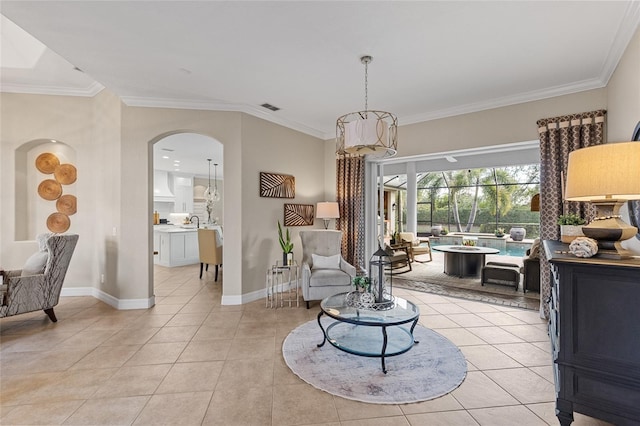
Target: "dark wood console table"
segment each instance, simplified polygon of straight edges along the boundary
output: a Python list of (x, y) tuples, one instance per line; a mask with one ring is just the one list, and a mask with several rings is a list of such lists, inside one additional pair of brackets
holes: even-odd
[(568, 245), (555, 241), (544, 241), (545, 253), (551, 264), (552, 278), (549, 331), (554, 362), (554, 375), (556, 391), (556, 413), (561, 425), (571, 425), (574, 411), (620, 425), (640, 425), (640, 259), (622, 260), (600, 259), (596, 257), (585, 259), (578, 258), (568, 253)]

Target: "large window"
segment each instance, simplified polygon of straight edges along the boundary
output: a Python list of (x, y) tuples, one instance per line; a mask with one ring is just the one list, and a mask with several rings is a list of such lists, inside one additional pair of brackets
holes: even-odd
[[(529, 238), (539, 237), (539, 212), (531, 212), (530, 205), (532, 197), (539, 192), (539, 164), (534, 165), (491, 168), (468, 169), (442, 172), (420, 173), (417, 177), (417, 217), (419, 234), (428, 234), (434, 225), (441, 225), (449, 231), (493, 233), (497, 229), (502, 227), (507, 233), (511, 227), (525, 227)], [(387, 189), (396, 190), (400, 192), (406, 191), (406, 176), (396, 176), (385, 179)], [(406, 195), (401, 194), (401, 208), (395, 228), (406, 229)]]

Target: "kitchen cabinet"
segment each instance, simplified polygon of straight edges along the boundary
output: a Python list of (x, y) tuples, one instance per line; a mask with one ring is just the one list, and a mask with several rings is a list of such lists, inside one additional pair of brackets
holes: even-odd
[(620, 425), (640, 425), (640, 341), (638, 329), (640, 294), (640, 259), (619, 260), (601, 259), (596, 257), (585, 259), (568, 254), (568, 245), (555, 241), (544, 241), (545, 252), (551, 265), (552, 278), (551, 295), (549, 300), (550, 316), (549, 333), (551, 341), (556, 392), (556, 413), (561, 425), (569, 425), (573, 420), (573, 411)]
[(174, 191), (175, 195), (174, 210), (175, 213), (193, 213), (194, 200), (193, 193), (193, 177), (183, 176), (174, 176)]
[(153, 232), (158, 234), (159, 246), (158, 254), (155, 259), (157, 264), (168, 267), (181, 266), (199, 263), (199, 252), (197, 234), (197, 228), (185, 229), (178, 227), (173, 227), (176, 229), (165, 229)]

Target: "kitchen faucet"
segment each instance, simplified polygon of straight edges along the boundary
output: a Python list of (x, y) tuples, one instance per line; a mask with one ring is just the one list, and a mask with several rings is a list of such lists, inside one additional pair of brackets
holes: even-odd
[(199, 217), (195, 215), (192, 215), (190, 219), (190, 223), (193, 223), (193, 220), (194, 218), (197, 219), (197, 228), (199, 228)]

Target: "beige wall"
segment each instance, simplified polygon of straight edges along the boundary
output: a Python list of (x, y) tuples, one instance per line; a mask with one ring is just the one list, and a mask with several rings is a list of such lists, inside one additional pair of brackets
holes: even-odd
[[(15, 188), (14, 152), (17, 147), (33, 139), (50, 138), (62, 140), (75, 150), (77, 155), (79, 212), (72, 217), (71, 232), (80, 234), (81, 238), (65, 283), (65, 290), (94, 289), (125, 307), (129, 302), (153, 300), (152, 227), (152, 147), (154, 142), (172, 133), (191, 132), (210, 136), (224, 145), (225, 178), (222, 183), (225, 196), (222, 217), (225, 233), (223, 303), (239, 303), (263, 296), (265, 271), (281, 254), (277, 239), (277, 220), (283, 220), (284, 203), (314, 204), (324, 199), (324, 143), (318, 139), (242, 113), (127, 107), (113, 94), (105, 90), (92, 99), (75, 97), (20, 95), (2, 94), (2, 144), (0, 148), (2, 217), (0, 228), (1, 264), (8, 268), (19, 268), (35, 249), (35, 241), (17, 242), (13, 236)], [(296, 176), (296, 197), (292, 199), (260, 198), (258, 188), (260, 171), (288, 173)], [(302, 257), (297, 228), (291, 228), (297, 260)], [(44, 222), (38, 232), (47, 232)]]
[[(81, 153), (80, 158), (83, 164), (87, 165), (93, 179), (91, 191), (95, 209), (86, 213), (88, 222), (91, 223), (91, 236), (93, 251), (93, 259), (91, 263), (92, 279), (88, 282), (81, 284), (85, 286), (93, 286), (106, 293), (118, 298), (120, 293), (119, 287), (123, 285), (118, 282), (118, 240), (117, 231), (121, 226), (121, 220), (120, 211), (122, 203), (120, 196), (120, 189), (122, 182), (120, 158), (121, 152), (121, 124), (122, 104), (117, 96), (107, 90), (103, 91), (94, 97), (92, 104), (94, 121), (92, 132), (93, 145), (92, 149)], [(80, 240), (90, 236), (86, 234), (80, 234)], [(117, 230), (113, 236), (113, 228)]]
[[(608, 140), (612, 142), (629, 141), (636, 126), (640, 120), (640, 28), (631, 41), (609, 82), (607, 88), (608, 92), (608, 111), (607, 126)], [(632, 238), (623, 242), (624, 247), (640, 255), (640, 240)], [(629, 224), (629, 216), (627, 208), (621, 208), (622, 219)]]
[(226, 112), (124, 107), (122, 119), (122, 139), (120, 160), (122, 184), (120, 197), (123, 202), (120, 213), (122, 220), (118, 235), (118, 246), (127, 249), (119, 249), (117, 260), (117, 280), (121, 286), (117, 298), (122, 299), (138, 299), (148, 297), (152, 294), (153, 263), (152, 258), (152, 227), (150, 218), (153, 207), (152, 188), (153, 177), (152, 160), (152, 144), (161, 138), (177, 132), (192, 132), (212, 137), (224, 145), (225, 178), (223, 182), (225, 196), (223, 213), (225, 228), (224, 265), (226, 274), (224, 280), (223, 295), (229, 297), (242, 295), (242, 254), (241, 244), (242, 224), (241, 217), (234, 212), (234, 207), (241, 206), (241, 167), (233, 167), (241, 163), (240, 113)]
[[(55, 139), (63, 142), (75, 152), (77, 173), (77, 181), (74, 185), (75, 194), (78, 200), (78, 212), (71, 217), (70, 233), (77, 233), (81, 235), (67, 278), (66, 285), (73, 287), (84, 286), (88, 282), (95, 282), (94, 268), (84, 266), (94, 264), (93, 248), (94, 240), (83, 236), (93, 234), (93, 213), (96, 209), (94, 189), (96, 180), (93, 174), (93, 136), (91, 123), (93, 122), (92, 100), (86, 98), (13, 94), (2, 93), (0, 99), (0, 180), (0, 264), (5, 269), (21, 268), (25, 261), (37, 248), (34, 240), (16, 241), (15, 234), (16, 222), (28, 220), (28, 212), (18, 211), (16, 215), (15, 202), (16, 198), (28, 197), (38, 203), (37, 184), (27, 189), (26, 193), (16, 194), (16, 180), (15, 157), (18, 148), (32, 141), (40, 139)], [(44, 218), (38, 218), (33, 234), (48, 232)], [(55, 204), (51, 204), (51, 213), (55, 212)]]
[[(264, 289), (266, 268), (282, 257), (282, 251), (278, 243), (277, 224), (278, 219), (283, 225), (284, 217), (284, 204), (311, 204), (315, 207), (316, 202), (324, 200), (325, 171), (324, 166), (324, 144), (316, 138), (265, 121), (243, 113), (242, 120), (242, 206), (241, 213), (245, 231), (242, 236), (243, 252), (243, 290), (255, 292)], [(259, 175), (260, 171), (294, 175), (295, 179), (295, 199), (276, 198), (259, 197)], [(294, 259), (301, 261), (302, 255), (299, 232), (310, 227), (289, 227), (294, 247)], [(312, 228), (322, 228), (321, 221), (316, 220)]]
[(531, 102), (419, 123), (401, 126), (398, 131), (398, 157), (417, 155), (528, 141), (538, 139), (536, 120), (578, 112), (589, 111), (607, 107), (606, 89), (597, 89), (588, 91)]
[(608, 140), (612, 142), (623, 141), (629, 141), (632, 135), (633, 130), (640, 120), (640, 28), (629, 44), (624, 54), (608, 84), (607, 89), (608, 116), (607, 120), (608, 130)]

